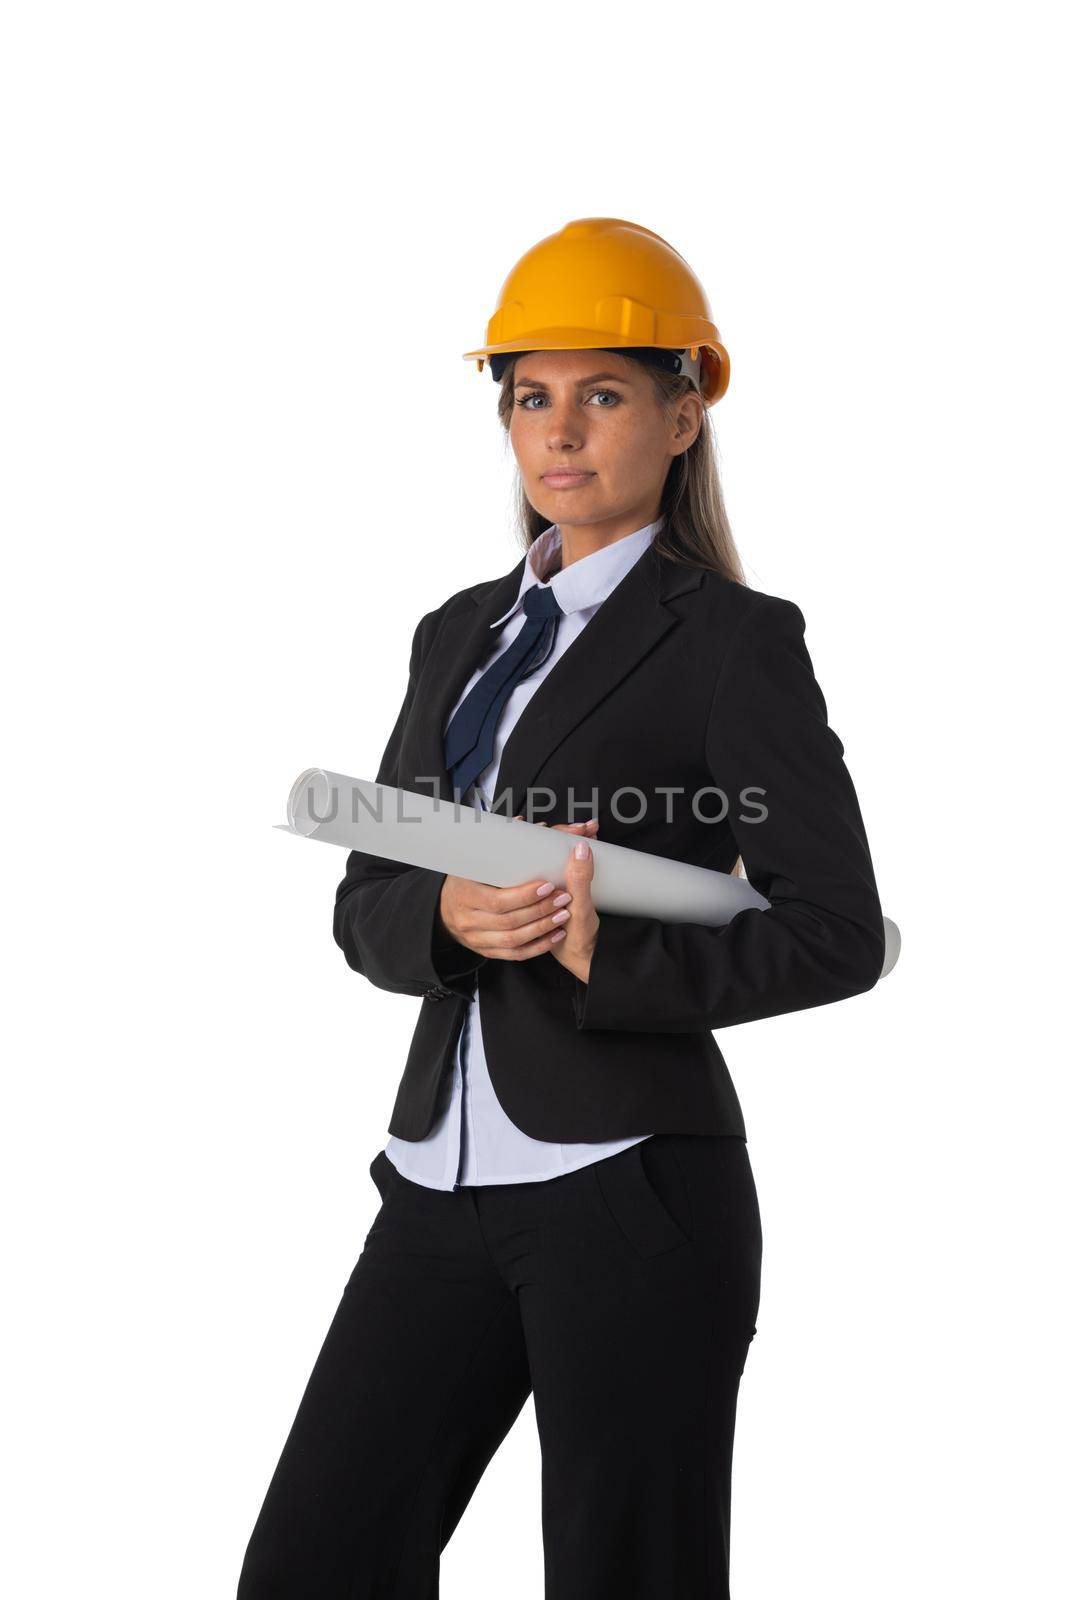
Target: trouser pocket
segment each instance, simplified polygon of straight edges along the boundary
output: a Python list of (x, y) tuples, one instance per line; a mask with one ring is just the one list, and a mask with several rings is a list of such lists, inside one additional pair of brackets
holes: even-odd
[(641, 1258), (649, 1258), (692, 1242), (692, 1214), (685, 1175), (667, 1136), (655, 1134), (592, 1166), (603, 1202), (632, 1250)]

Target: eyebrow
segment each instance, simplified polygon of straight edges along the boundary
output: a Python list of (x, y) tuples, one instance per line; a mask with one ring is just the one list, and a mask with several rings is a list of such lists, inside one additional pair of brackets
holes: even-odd
[[(632, 386), (629, 379), (622, 377), (610, 372), (602, 372), (575, 380), (574, 387), (581, 387), (591, 383), (606, 380), (616, 383)], [(547, 388), (551, 386), (542, 380), (527, 377), (521, 379), (515, 378), (515, 387), (524, 386)]]

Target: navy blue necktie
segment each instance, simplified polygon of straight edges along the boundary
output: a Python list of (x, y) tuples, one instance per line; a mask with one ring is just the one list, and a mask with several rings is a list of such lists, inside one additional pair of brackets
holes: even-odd
[(551, 587), (534, 586), (526, 590), (522, 600), (526, 621), (514, 642), (479, 678), (458, 708), (445, 733), (444, 748), (445, 763), (456, 795), (461, 799), (469, 786), (490, 762), (493, 756), (496, 729), (505, 704), (517, 683), (532, 673), (550, 654), (554, 643), (559, 617), (563, 614)]

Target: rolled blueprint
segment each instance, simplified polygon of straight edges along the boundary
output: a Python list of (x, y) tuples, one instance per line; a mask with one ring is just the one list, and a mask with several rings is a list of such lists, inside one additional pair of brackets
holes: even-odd
[[(503, 887), (535, 879), (561, 881), (576, 835), (443, 798), (356, 779), (323, 769), (308, 769), (298, 777), (289, 794), (285, 831), (357, 851)], [(768, 909), (770, 904), (746, 879), (590, 838), (595, 868), (591, 894), (596, 910), (723, 927), (742, 909)], [(886, 917), (886, 954), (882, 977), (892, 969), (900, 949), (899, 929)]]

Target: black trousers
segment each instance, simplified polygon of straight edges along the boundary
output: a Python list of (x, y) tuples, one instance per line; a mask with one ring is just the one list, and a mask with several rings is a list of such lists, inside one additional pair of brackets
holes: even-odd
[(318, 1356), (247, 1546), (236, 1600), (437, 1600), (440, 1556), (489, 1462), (532, 1390), (542, 1455), (542, 1520), (547, 1600), (728, 1600), (731, 1465), (737, 1395), (759, 1304), (763, 1231), (746, 1142), (736, 1136), (656, 1135), (617, 1154), (550, 1180), (436, 1191), (403, 1178), (381, 1150), (369, 1168), (382, 1200)]

